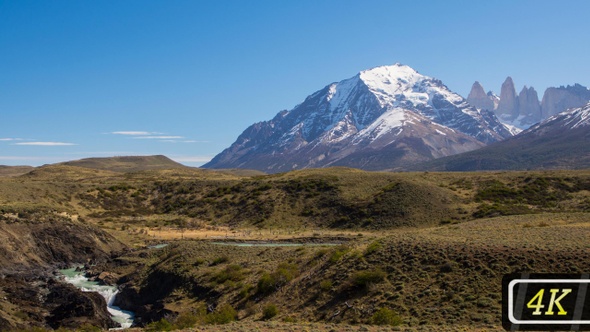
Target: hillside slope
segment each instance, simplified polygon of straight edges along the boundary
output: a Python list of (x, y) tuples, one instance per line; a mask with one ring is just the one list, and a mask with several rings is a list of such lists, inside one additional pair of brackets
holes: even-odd
[(62, 163), (64, 165), (81, 167), (102, 170), (118, 172), (132, 172), (148, 170), (169, 169), (176, 169), (188, 167), (174, 161), (163, 155), (157, 155), (153, 156), (124, 156), (116, 157), (94, 158), (88, 158), (74, 161), (70, 161)]

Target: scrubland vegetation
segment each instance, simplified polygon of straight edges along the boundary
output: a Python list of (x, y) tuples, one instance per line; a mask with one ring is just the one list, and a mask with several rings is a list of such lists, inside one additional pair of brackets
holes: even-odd
[[(112, 282), (121, 286), (117, 305), (136, 312), (137, 322), (147, 330), (200, 329), (352, 330), (386, 328), (406, 329), (435, 328), (480, 330), (499, 329), (501, 317), (501, 277), (508, 272), (553, 272), (578, 273), (590, 271), (590, 221), (590, 171), (446, 173), (381, 173), (342, 168), (300, 171), (271, 175), (218, 172), (188, 169), (148, 170), (125, 173), (62, 165), (39, 168), (24, 175), (0, 178), (0, 220), (5, 252), (13, 251), (19, 234), (40, 234), (38, 229), (52, 225), (59, 228), (93, 227), (106, 232), (101, 241), (101, 252), (116, 249), (109, 259), (95, 260), (88, 271), (92, 276), (107, 271)], [(16, 262), (29, 265), (49, 260), (37, 241), (19, 241), (23, 255), (3, 255), (0, 261), (4, 270)], [(0, 300), (0, 310), (12, 326), (32, 326), (28, 315), (14, 312), (10, 300)], [(75, 258), (63, 254), (45, 265), (50, 266), (64, 256), (70, 264)], [(148, 244), (169, 243), (166, 247), (150, 248)]]

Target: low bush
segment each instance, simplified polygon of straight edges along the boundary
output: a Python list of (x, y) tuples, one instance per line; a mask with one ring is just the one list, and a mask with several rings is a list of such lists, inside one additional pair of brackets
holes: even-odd
[(333, 285), (332, 281), (328, 280), (324, 280), (320, 282), (320, 289), (323, 291), (327, 291), (331, 290)]
[(365, 255), (368, 255), (373, 253), (377, 251), (382, 248), (382, 245), (380, 241), (374, 241), (370, 244), (369, 244), (365, 252)]
[(259, 280), (258, 285), (258, 292), (262, 294), (268, 294), (273, 292), (287, 283), (293, 279), (299, 274), (299, 270), (297, 265), (292, 263), (280, 263), (276, 271), (270, 274), (265, 272)]
[(396, 326), (401, 325), (402, 321), (401, 317), (394, 311), (390, 309), (386, 308), (382, 308), (375, 312), (371, 318), (371, 322), (376, 325), (387, 325)]
[(208, 314), (205, 318), (205, 322), (208, 324), (218, 325), (221, 324), (226, 324), (231, 322), (237, 320), (237, 312), (232, 306), (228, 304), (224, 304), (218, 308), (215, 312)]
[(277, 306), (271, 303), (272, 304), (267, 304), (263, 309), (263, 314), (262, 318), (265, 320), (268, 320), (274, 317), (278, 314), (278, 310)]
[(168, 321), (167, 319), (163, 318), (161, 320), (148, 324), (145, 328), (146, 331), (170, 331), (174, 330), (174, 328), (173, 324)]
[(387, 274), (380, 269), (376, 269), (374, 270), (357, 271), (353, 274), (351, 278), (352, 283), (354, 286), (366, 288), (371, 284), (379, 283), (383, 281)]

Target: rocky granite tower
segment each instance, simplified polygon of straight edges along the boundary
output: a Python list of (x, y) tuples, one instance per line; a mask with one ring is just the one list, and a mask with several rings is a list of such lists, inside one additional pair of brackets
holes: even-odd
[(522, 119), (521, 122), (531, 125), (539, 122), (542, 120), (541, 107), (537, 93), (533, 87), (527, 88), (525, 85), (519, 94), (518, 99), (518, 117)]
[(575, 84), (572, 86), (568, 85), (567, 87), (562, 86), (560, 87), (553, 87), (547, 88), (544, 94), (541, 105), (542, 112), (542, 116), (546, 118), (571, 108), (580, 107), (586, 104), (590, 99), (590, 89), (587, 88), (579, 84)]
[(501, 88), (500, 99), (496, 113), (498, 117), (504, 120), (512, 120), (518, 117), (518, 99), (514, 85), (514, 83), (511, 77), (507, 77)]
[(493, 101), (488, 94), (486, 94), (482, 85), (477, 81), (473, 85), (471, 90), (467, 98), (468, 103), (480, 109), (484, 109), (492, 111), (496, 108)]

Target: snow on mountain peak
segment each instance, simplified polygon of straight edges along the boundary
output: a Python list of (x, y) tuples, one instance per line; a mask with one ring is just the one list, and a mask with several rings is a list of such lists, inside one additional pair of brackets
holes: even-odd
[(553, 127), (557, 126), (562, 128), (573, 129), (579, 128), (581, 127), (590, 126), (590, 103), (589, 103), (582, 107), (570, 109), (552, 116), (545, 120), (529, 128), (526, 132), (534, 132), (539, 130), (548, 126)]
[(552, 119), (563, 118), (564, 125), (572, 129), (586, 126), (590, 125), (590, 102), (584, 106), (580, 108), (572, 109), (558, 114), (548, 119), (547, 122), (551, 121)]
[(365, 70), (350, 78), (330, 84), (310, 95), (300, 104), (288, 112), (282, 112), (273, 119), (247, 128), (234, 144), (214, 158), (206, 167), (248, 167), (274, 172), (306, 167), (322, 167), (339, 163), (354, 167), (378, 168), (411, 161), (424, 160), (474, 149), (507, 137), (511, 135), (490, 111), (479, 111), (457, 94), (449, 90), (440, 80), (423, 75), (406, 65), (395, 64)]
[(457, 94), (450, 91), (439, 81), (430, 77), (421, 74), (409, 66), (398, 63), (394, 65), (377, 67), (363, 71), (359, 75), (360, 78), (374, 95), (377, 97), (382, 106), (390, 105), (396, 107), (399, 103), (400, 97), (404, 100), (410, 101), (414, 106), (431, 104), (433, 94), (443, 94), (445, 98), (454, 104), (458, 105), (464, 102), (463, 98)]
[(410, 67), (404, 65), (397, 64), (390, 66), (383, 66), (363, 71), (359, 75), (360, 78), (374, 95), (378, 98), (382, 106), (394, 103), (399, 95), (403, 95), (416, 103), (422, 103), (428, 100), (428, 96), (422, 92), (414, 91), (415, 84), (427, 78), (420, 74)]

